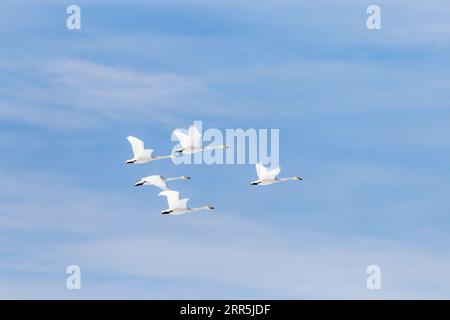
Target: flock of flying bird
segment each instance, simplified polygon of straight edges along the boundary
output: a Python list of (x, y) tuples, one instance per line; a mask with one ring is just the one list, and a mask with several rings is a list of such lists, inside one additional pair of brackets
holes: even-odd
[[(133, 154), (133, 158), (125, 162), (128, 164), (142, 164), (157, 160), (168, 159), (187, 154), (191, 154), (212, 149), (226, 149), (227, 145), (211, 145), (203, 146), (201, 140), (201, 132), (192, 124), (186, 133), (177, 128), (173, 133), (179, 141), (181, 148), (174, 150), (171, 155), (163, 156), (153, 156), (154, 149), (146, 149), (143, 141), (133, 136), (128, 136), (127, 139), (131, 145)], [(213, 206), (205, 206), (193, 208), (188, 207), (187, 203), (189, 200), (188, 198), (180, 199), (179, 192), (169, 189), (167, 182), (175, 180), (189, 180), (191, 177), (185, 176), (166, 178), (159, 175), (153, 175), (140, 179), (134, 186), (152, 185), (158, 187), (163, 190), (158, 196), (166, 196), (169, 208), (161, 212), (161, 214), (179, 215), (192, 212), (207, 210), (214, 210)], [(304, 180), (299, 177), (281, 178), (277, 178), (281, 171), (280, 167), (269, 170), (260, 163), (256, 163), (256, 168), (258, 180), (251, 182), (251, 185), (267, 185), (292, 180)]]

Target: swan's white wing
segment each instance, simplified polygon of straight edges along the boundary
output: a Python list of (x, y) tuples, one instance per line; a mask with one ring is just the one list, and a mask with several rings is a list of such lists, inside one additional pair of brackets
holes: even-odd
[(185, 148), (189, 146), (190, 144), (190, 140), (188, 135), (181, 130), (179, 129), (177, 129), (173, 131), (173, 135), (175, 135), (179, 141), (182, 147)]
[(187, 204), (187, 203), (189, 200), (189, 198), (186, 198), (179, 200), (176, 205), (176, 208), (179, 209), (188, 209)]
[(177, 204), (179, 201), (179, 192), (171, 190), (167, 190), (159, 193), (159, 197), (160, 196), (162, 195), (167, 197), (168, 205), (169, 205), (169, 209), (173, 209), (176, 208)]
[(267, 168), (264, 167), (261, 163), (257, 163), (256, 165), (256, 169), (257, 173), (259, 179), (261, 179), (265, 178), (268, 172)]
[(196, 147), (201, 147), (201, 141), (202, 137), (200, 132), (197, 127), (196, 128), (193, 124), (191, 127), (190, 125), (188, 132), (191, 146)]
[(276, 167), (278, 168), (275, 168), (267, 172), (266, 178), (270, 179), (274, 179), (279, 175), (281, 171), (281, 167)]
[(129, 142), (131, 144), (134, 156), (137, 157), (142, 153), (143, 153), (145, 149), (143, 141), (137, 138), (132, 136), (128, 136), (127, 139)]
[(162, 189), (163, 190), (167, 190), (168, 188), (167, 184), (165, 182), (160, 175), (154, 175), (152, 176), (151, 176), (144, 178), (144, 180)]

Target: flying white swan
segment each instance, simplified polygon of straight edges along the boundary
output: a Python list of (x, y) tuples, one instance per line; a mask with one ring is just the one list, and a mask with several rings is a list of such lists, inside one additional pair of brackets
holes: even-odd
[(177, 138), (181, 144), (181, 148), (173, 151), (175, 152), (185, 154), (191, 154), (199, 152), (210, 149), (224, 149), (228, 147), (226, 145), (222, 145), (212, 146), (214, 145), (203, 146), (201, 141), (202, 139), (201, 133), (199, 131), (194, 125), (191, 125), (188, 130), (187, 134), (179, 129), (174, 130), (173, 133)]
[(168, 156), (156, 156), (158, 157), (153, 156), (154, 149), (145, 149), (144, 142), (141, 140), (137, 138), (132, 136), (128, 136), (127, 139), (130, 142), (134, 156), (132, 159), (126, 161), (127, 164), (142, 164), (155, 160), (160, 160), (164, 159), (173, 158), (173, 156), (172, 155)]
[(167, 190), (159, 193), (159, 196), (166, 196), (169, 208), (161, 212), (161, 214), (179, 215), (192, 212), (199, 211), (208, 210), (212, 210), (215, 208), (210, 206), (206, 206), (194, 208), (189, 208), (187, 205), (189, 198), (179, 199), (179, 192), (171, 190)]
[(168, 190), (168, 186), (166, 183), (167, 181), (180, 180), (187, 180), (191, 178), (187, 176), (183, 176), (168, 178), (163, 177), (159, 175), (153, 175), (151, 176), (145, 177), (141, 179), (137, 182), (135, 184), (136, 188), (137, 186), (148, 185), (153, 185), (158, 187), (163, 190)]
[(278, 178), (279, 173), (280, 175), (281, 168), (279, 167), (269, 170), (260, 163), (256, 163), (256, 169), (258, 177), (258, 180), (251, 182), (251, 185), (268, 185), (280, 182), (292, 180), (303, 180), (302, 178), (295, 176), (297, 177), (282, 178)]

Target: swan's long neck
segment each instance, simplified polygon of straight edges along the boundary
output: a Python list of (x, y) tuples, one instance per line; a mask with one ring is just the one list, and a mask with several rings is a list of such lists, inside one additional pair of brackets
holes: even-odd
[(176, 158), (175, 157), (174, 155), (166, 155), (164, 156), (159, 156), (153, 157), (154, 159), (159, 160), (172, 158)]
[(165, 178), (166, 181), (183, 180), (187, 180), (191, 178), (187, 176), (177, 176), (179, 177), (175, 177)]
[(303, 180), (302, 178), (298, 177), (289, 177), (287, 178), (277, 178), (277, 180), (281, 182), (285, 181), (296, 180)]
[(209, 210), (215, 209), (213, 207), (209, 206), (203, 206), (201, 207), (191, 208), (188, 210), (192, 212), (196, 211), (200, 211)]
[(209, 149), (207, 150), (216, 149), (225, 149), (228, 147), (225, 145), (208, 145), (203, 148), (204, 149)]

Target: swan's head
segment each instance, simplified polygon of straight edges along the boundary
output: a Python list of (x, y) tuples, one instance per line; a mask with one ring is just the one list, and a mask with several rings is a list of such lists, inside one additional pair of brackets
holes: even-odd
[(128, 160), (124, 163), (128, 164), (132, 164), (136, 162), (136, 160), (132, 159), (130, 160)]
[(182, 176), (182, 179), (189, 180), (192, 178), (188, 176)]
[(141, 180), (135, 183), (136, 188), (137, 186), (141, 186), (145, 184), (145, 181)]
[(205, 207), (209, 210), (213, 210), (216, 209), (212, 206), (207, 206)]
[(169, 214), (173, 212), (173, 210), (164, 210), (166, 211), (161, 211), (161, 214), (165, 215), (163, 214)]
[(297, 176), (298, 177), (294, 177), (293, 180), (304, 180), (302, 178)]

